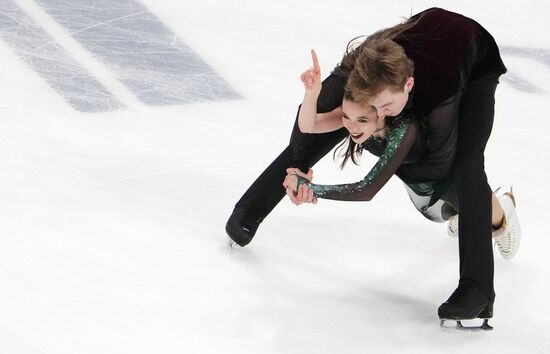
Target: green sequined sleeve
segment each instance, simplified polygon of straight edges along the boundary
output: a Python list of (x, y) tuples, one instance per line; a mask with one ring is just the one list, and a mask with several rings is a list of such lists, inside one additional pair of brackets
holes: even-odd
[(363, 180), (355, 183), (332, 185), (320, 185), (312, 183), (307, 183), (308, 188), (313, 190), (315, 196), (319, 198), (348, 201), (370, 201), (374, 196), (387, 182), (399, 167), (414, 143), (417, 135), (417, 129), (414, 123), (409, 119), (404, 119), (401, 123), (389, 130), (386, 137), (387, 143), (385, 150), (375, 165)]

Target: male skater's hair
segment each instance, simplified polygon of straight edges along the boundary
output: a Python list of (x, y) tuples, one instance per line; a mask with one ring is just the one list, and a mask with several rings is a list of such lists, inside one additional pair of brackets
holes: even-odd
[(388, 87), (395, 92), (402, 91), (408, 78), (413, 76), (414, 64), (407, 56), (403, 48), (393, 40), (399, 37), (411, 36), (405, 33), (417, 24), (423, 15), (418, 15), (407, 19), (403, 22), (394, 26), (380, 30), (369, 36), (361, 43), (357, 44), (358, 37), (351, 40), (348, 44), (345, 54), (339, 67), (344, 72), (348, 73), (347, 88), (351, 92), (354, 101), (359, 102), (367, 101)]
[(354, 101), (359, 102), (364, 102), (368, 101), (388, 87), (392, 92), (403, 92), (407, 79), (413, 75), (414, 65), (412, 61), (408, 58), (403, 48), (391, 39), (373, 39), (369, 38), (362, 47), (356, 58), (354, 68), (350, 73), (347, 82), (346, 88), (350, 91)]
[[(388, 87), (395, 92), (402, 91), (408, 78), (413, 76), (414, 64), (407, 56), (403, 48), (392, 39), (408, 36), (406, 31), (414, 27), (423, 15), (406, 18), (402, 23), (380, 30), (367, 37), (362, 42), (358, 40), (366, 36), (360, 36), (352, 39), (347, 45), (345, 54), (337, 69), (342, 74), (347, 76), (344, 98), (360, 104), (365, 104), (376, 95)], [(350, 159), (356, 166), (363, 150), (363, 146), (356, 144), (350, 137), (342, 142), (334, 152), (333, 157), (336, 158), (339, 150), (342, 158), (341, 169)], [(418, 116), (415, 123), (419, 129), (419, 140), (423, 139), (426, 123)], [(386, 123), (391, 127), (394, 122), (390, 117)], [(347, 148), (343, 148), (347, 142)]]
[(387, 39), (392, 40), (397, 37), (402, 36), (410, 36), (404, 33), (415, 26), (424, 14), (420, 14), (409, 18), (404, 18), (404, 21), (391, 27), (380, 30), (368, 36), (364, 35), (353, 38), (348, 43), (343, 57), (338, 66), (342, 73), (348, 76), (354, 68), (359, 55), (364, 47), (368, 45), (370, 40), (378, 40)]

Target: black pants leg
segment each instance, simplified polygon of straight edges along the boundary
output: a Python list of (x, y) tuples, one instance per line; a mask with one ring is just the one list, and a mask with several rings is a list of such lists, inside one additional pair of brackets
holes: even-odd
[(467, 83), (460, 103), (457, 153), (454, 174), (457, 187), (459, 210), (459, 246), (460, 268), (460, 282), (474, 284), (486, 295), (491, 303), (494, 298), (494, 288), (493, 284), (494, 266), (491, 232), (491, 217), (492, 213), (491, 198), (492, 193), (484, 169), (484, 151), (492, 129), (494, 114), (494, 97), (499, 75), (488, 75), (473, 82)]
[(322, 134), (304, 134), (300, 132), (296, 120), (290, 142), (288, 146), (263, 172), (248, 189), (237, 203), (235, 208), (244, 208), (249, 213), (262, 220), (266, 217), (281, 200), (285, 195), (285, 190), (282, 185), (284, 179), (287, 174), (286, 169), (290, 167), (297, 167), (307, 174), (307, 169), (315, 164), (341, 141), (348, 135), (347, 131), (343, 128), (334, 132)]

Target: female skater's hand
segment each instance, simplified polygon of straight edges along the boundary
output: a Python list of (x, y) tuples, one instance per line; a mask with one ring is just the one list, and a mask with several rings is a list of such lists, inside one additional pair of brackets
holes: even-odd
[(285, 171), (288, 173), (282, 185), (286, 188), (286, 193), (289, 197), (294, 205), (299, 205), (304, 203), (308, 203), (317, 204), (317, 198), (313, 196), (313, 191), (308, 189), (306, 185), (300, 185), (297, 190), (296, 188), (298, 181), (297, 175), (298, 175), (312, 181), (313, 175), (313, 170), (309, 169), (307, 176), (297, 168), (289, 168)]
[(306, 96), (310, 95), (316, 98), (319, 96), (321, 89), (322, 84), (321, 81), (321, 72), (319, 63), (318, 59), (314, 50), (312, 48), (311, 53), (313, 63), (313, 67), (310, 68), (301, 74), (300, 78), (304, 86)]

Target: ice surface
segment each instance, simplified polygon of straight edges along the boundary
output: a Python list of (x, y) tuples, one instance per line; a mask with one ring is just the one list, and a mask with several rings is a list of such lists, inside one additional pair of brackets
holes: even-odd
[(212, 69), (145, 7), (137, 1), (125, 0), (109, 0), (97, 1), (77, 0), (69, 2), (52, 0), (37, 0), (36, 2), (89, 51), (100, 58), (102, 62), (115, 72), (117, 77), (145, 104), (154, 105), (179, 104), (224, 98), (237, 98), (238, 94)]
[[(439, 5), (475, 18), (496, 36), (509, 71), (498, 87), (495, 125), (486, 153), (486, 168), (492, 187), (513, 184), (523, 231), (522, 246), (515, 260), (507, 261), (495, 254), (495, 330), (490, 333), (448, 333), (440, 330), (436, 310), (455, 288), (458, 277), (457, 241), (446, 236), (445, 226), (424, 220), (410, 203), (401, 183), (395, 178), (369, 203), (320, 202), (315, 206), (295, 207), (285, 199), (262, 224), (255, 239), (246, 249), (228, 249), (223, 226), (237, 200), (256, 177), (285, 148), (303, 92), (297, 76), (310, 65), (309, 48), (317, 49), (324, 76), (338, 62), (349, 39), (397, 22), (400, 18), (434, 5), (426, 1), (398, 1), (373, 4), (352, 0), (329, 3), (310, 1), (92, 1), (0, 0), (0, 325), (0, 353), (472, 353), (550, 353), (550, 263), (546, 219), (550, 172), (548, 138), (550, 104), (547, 20), (550, 8), (547, 1), (507, 2), (452, 1)], [(364, 156), (362, 166), (341, 171), (329, 156), (315, 167), (315, 180), (321, 183), (353, 181), (363, 177), (374, 159)]]
[(89, 72), (70, 56), (63, 47), (59, 45), (30, 17), (15, 3), (10, 0), (3, 0), (0, 15), (0, 35), (3, 41), (8, 44), (20, 60), (31, 67), (39, 75), (55, 90), (69, 102), (76, 110), (84, 112), (97, 112), (118, 109), (121, 105), (113, 95), (97, 80), (92, 77)]

